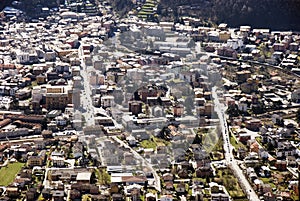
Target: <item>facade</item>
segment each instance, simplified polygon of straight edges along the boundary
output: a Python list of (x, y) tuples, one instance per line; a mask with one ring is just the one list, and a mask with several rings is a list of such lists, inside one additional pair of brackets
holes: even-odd
[(61, 109), (59, 110), (65, 109), (68, 104), (72, 104), (73, 92), (73, 91), (70, 86), (47, 86), (46, 91), (45, 97), (46, 101), (45, 106), (46, 109)]

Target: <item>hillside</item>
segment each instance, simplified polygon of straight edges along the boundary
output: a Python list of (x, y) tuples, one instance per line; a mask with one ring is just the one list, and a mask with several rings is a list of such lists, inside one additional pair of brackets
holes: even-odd
[(10, 5), (13, 0), (0, 0), (0, 11), (4, 9), (5, 6)]
[(289, 30), (295, 30), (300, 31), (300, 0), (161, 0), (161, 7), (164, 8), (172, 7), (175, 18), (187, 14), (212, 20), (212, 21), (217, 23), (224, 22), (228, 23), (232, 28), (243, 24), (247, 24), (257, 28), (266, 27), (274, 30), (278, 29)]
[[(163, 16), (168, 16), (172, 18), (178, 19), (182, 16), (188, 15), (210, 20), (216, 23), (226, 22), (230, 27), (236, 27), (240, 25), (250, 25), (257, 28), (270, 28), (273, 30), (291, 30), (300, 31), (300, 0), (160, 0), (160, 4), (157, 12)], [(123, 15), (132, 9), (133, 5), (131, 0), (110, 0), (112, 7), (120, 12), (119, 14)], [(50, 7), (55, 5), (56, 0), (28, 0), (24, 6), (26, 11), (30, 13), (33, 11), (37, 2)], [(0, 0), (0, 10), (2, 10), (5, 6), (10, 4), (13, 0)], [(170, 13), (170, 7), (174, 11)]]

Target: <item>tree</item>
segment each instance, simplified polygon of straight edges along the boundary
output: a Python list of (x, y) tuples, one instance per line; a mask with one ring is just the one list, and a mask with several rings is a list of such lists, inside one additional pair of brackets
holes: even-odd
[(299, 108), (296, 113), (296, 119), (299, 124), (300, 121), (300, 108)]
[(227, 110), (226, 112), (230, 117), (234, 117), (239, 116), (239, 110), (237, 106), (238, 105), (230, 105)]
[(196, 136), (192, 144), (202, 144), (202, 134), (196, 134)]

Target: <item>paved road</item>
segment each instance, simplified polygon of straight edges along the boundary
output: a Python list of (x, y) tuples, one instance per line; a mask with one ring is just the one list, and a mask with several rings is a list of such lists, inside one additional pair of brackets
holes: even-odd
[(214, 103), (215, 109), (219, 118), (221, 126), (224, 143), (225, 159), (227, 163), (231, 168), (233, 170), (234, 174), (238, 179), (241, 186), (247, 193), (247, 196), (249, 200), (254, 201), (259, 201), (259, 199), (257, 195), (248, 181), (240, 168), (237, 163), (232, 153), (232, 146), (230, 143), (228, 128), (225, 115), (226, 108), (223, 103), (221, 104), (219, 100), (219, 98), (216, 92), (217, 87), (213, 87), (212, 90), (212, 95)]
[(144, 158), (134, 150), (128, 145), (121, 140), (115, 136), (112, 136), (113, 141), (114, 140), (126, 148), (130, 149), (133, 154), (134, 154), (135, 158), (136, 158), (143, 162), (143, 166), (150, 168), (151, 171), (154, 177), (155, 181), (156, 190), (160, 192), (161, 192), (161, 186), (160, 179), (159, 175), (156, 172), (154, 168), (153, 168), (151, 163), (150, 163)]
[(80, 71), (80, 75), (82, 76), (82, 79), (84, 90), (82, 90), (81, 95), (81, 105), (84, 110), (81, 111), (83, 115), (85, 118), (86, 123), (85, 126), (91, 126), (95, 125), (94, 112), (94, 107), (92, 101), (92, 94), (91, 87), (89, 81), (90, 81), (89, 77), (89, 73), (92, 67), (86, 66), (82, 56), (80, 54), (81, 60), (81, 65), (82, 67)]

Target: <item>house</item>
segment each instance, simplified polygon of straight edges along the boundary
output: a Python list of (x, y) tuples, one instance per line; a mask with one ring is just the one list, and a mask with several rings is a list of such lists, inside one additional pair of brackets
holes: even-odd
[(70, 190), (70, 199), (72, 200), (76, 200), (80, 201), (81, 199), (81, 192), (75, 189), (71, 189), (73, 190)]
[(26, 200), (29, 201), (35, 201), (37, 197), (38, 193), (37, 195), (37, 189), (35, 188), (30, 188), (26, 193)]
[(44, 160), (42, 157), (38, 156), (30, 156), (27, 161), (27, 165), (30, 167), (39, 166), (43, 166)]
[(211, 167), (205, 166), (203, 167), (198, 167), (196, 170), (196, 176), (202, 178), (210, 177), (213, 176), (213, 172)]
[(280, 171), (286, 171), (287, 169), (287, 162), (282, 160), (277, 160), (275, 164), (275, 167)]
[(133, 135), (136, 139), (143, 140), (147, 140), (151, 137), (150, 136), (146, 131), (145, 129), (139, 129), (137, 130), (132, 130), (132, 137)]
[(243, 160), (246, 156), (247, 154), (247, 152), (244, 148), (240, 147), (238, 149), (238, 154), (237, 154), (239, 159)]
[(186, 187), (185, 183), (180, 183), (176, 185), (175, 188), (176, 192), (179, 193), (185, 193), (186, 191)]
[(178, 176), (181, 178), (185, 179), (189, 177), (189, 173), (187, 169), (183, 168), (178, 171)]
[(112, 201), (124, 201), (125, 200), (123, 195), (119, 193), (116, 193), (112, 195)]
[(265, 201), (276, 201), (276, 195), (272, 192), (268, 192), (264, 194), (263, 197)]
[(52, 198), (51, 189), (49, 188), (45, 188), (42, 190), (42, 194), (43, 198), (47, 199), (51, 199)]
[(172, 181), (168, 181), (166, 182), (165, 183), (165, 187), (163, 187), (167, 190), (173, 190), (174, 189), (174, 185)]
[(214, 201), (230, 201), (230, 196), (228, 194), (222, 193), (212, 193), (211, 196), (211, 200)]
[(168, 181), (173, 181), (174, 177), (173, 174), (169, 173), (166, 173), (162, 175), (163, 182), (164, 180), (165, 182)]
[(110, 199), (109, 195), (91, 195), (91, 197), (92, 201), (109, 201)]
[(173, 201), (173, 196), (171, 195), (161, 195), (160, 200), (163, 201)]
[(152, 193), (147, 193), (146, 196), (146, 201), (156, 201), (156, 196)]
[(248, 80), (251, 76), (251, 72), (248, 70), (241, 70), (243, 71), (238, 71), (236, 74), (236, 81), (239, 83), (243, 83), (247, 81), (247, 78)]
[(258, 119), (251, 119), (246, 121), (245, 122), (245, 127), (250, 130), (254, 131), (258, 131), (261, 126), (261, 121)]
[(296, 157), (294, 156), (288, 156), (286, 157), (287, 165), (291, 167), (296, 167), (297, 165)]
[(258, 153), (259, 151), (259, 146), (257, 142), (253, 142), (252, 144), (251, 142), (250, 148), (250, 152), (253, 152)]
[(60, 190), (54, 190), (53, 192), (52, 190), (52, 195), (53, 201), (64, 201), (65, 194), (64, 191)]
[(75, 159), (78, 159), (82, 157), (83, 155), (83, 144), (80, 142), (76, 142), (73, 146), (72, 148), (73, 156)]
[(296, 154), (296, 148), (293, 146), (292, 145), (289, 141), (283, 141), (285, 142), (280, 142), (279, 141), (278, 146), (276, 150), (276, 156), (279, 158), (284, 158), (290, 156), (295, 156)]
[(212, 194), (215, 193), (223, 193), (224, 189), (223, 191), (223, 186), (220, 185), (215, 182), (210, 182), (209, 184), (210, 190)]
[(247, 112), (248, 108), (248, 102), (246, 97), (243, 97), (238, 101), (237, 106), (238, 104), (238, 109), (243, 112)]
[(239, 141), (245, 144), (247, 143), (247, 141), (251, 139), (251, 134), (250, 134), (245, 131), (241, 131), (238, 133), (238, 137)]
[(91, 182), (91, 178), (92, 174), (91, 172), (80, 172), (77, 174), (76, 181), (79, 183), (84, 184), (89, 183)]
[(20, 194), (19, 191), (18, 187), (12, 186), (10, 186), (6, 188), (6, 192), (8, 197), (12, 199), (19, 197)]
[(142, 104), (144, 104), (140, 101), (130, 101), (129, 104), (129, 112), (130, 112), (134, 115), (136, 116), (141, 113), (142, 113)]
[(265, 166), (261, 166), (260, 175), (262, 177), (270, 177), (271, 176), (271, 172), (269, 168), (270, 167)]
[(64, 167), (65, 165), (65, 161), (64, 163), (65, 159), (62, 157), (56, 156), (52, 156), (51, 159), (52, 163), (54, 167)]
[(184, 113), (184, 106), (180, 104), (176, 105), (173, 107), (173, 113), (175, 117), (179, 117), (183, 115)]
[(115, 100), (114, 96), (108, 95), (103, 96), (101, 97), (101, 101), (99, 102), (101, 102), (101, 106), (104, 108), (111, 107), (113, 107), (115, 103), (114, 98)]
[(283, 200), (288, 201), (292, 201), (291, 194), (289, 191), (283, 191), (285, 192), (281, 192), (280, 195), (283, 199)]
[(90, 184), (90, 194), (95, 195), (99, 194), (100, 190), (99, 192), (99, 187), (98, 186), (94, 184)]
[(148, 179), (144, 176), (122, 176), (121, 179), (122, 182), (128, 184), (126, 185), (136, 184), (145, 185), (145, 183), (147, 180)]
[(132, 201), (136, 201), (140, 200), (140, 197), (141, 193), (140, 189), (134, 188), (136, 189), (131, 190), (130, 196)]
[(260, 191), (263, 195), (264, 194), (268, 192), (272, 192), (272, 189), (270, 184), (262, 184), (260, 187)]
[(130, 146), (135, 146), (137, 142), (136, 138), (133, 136), (131, 135), (127, 137), (126, 140)]

